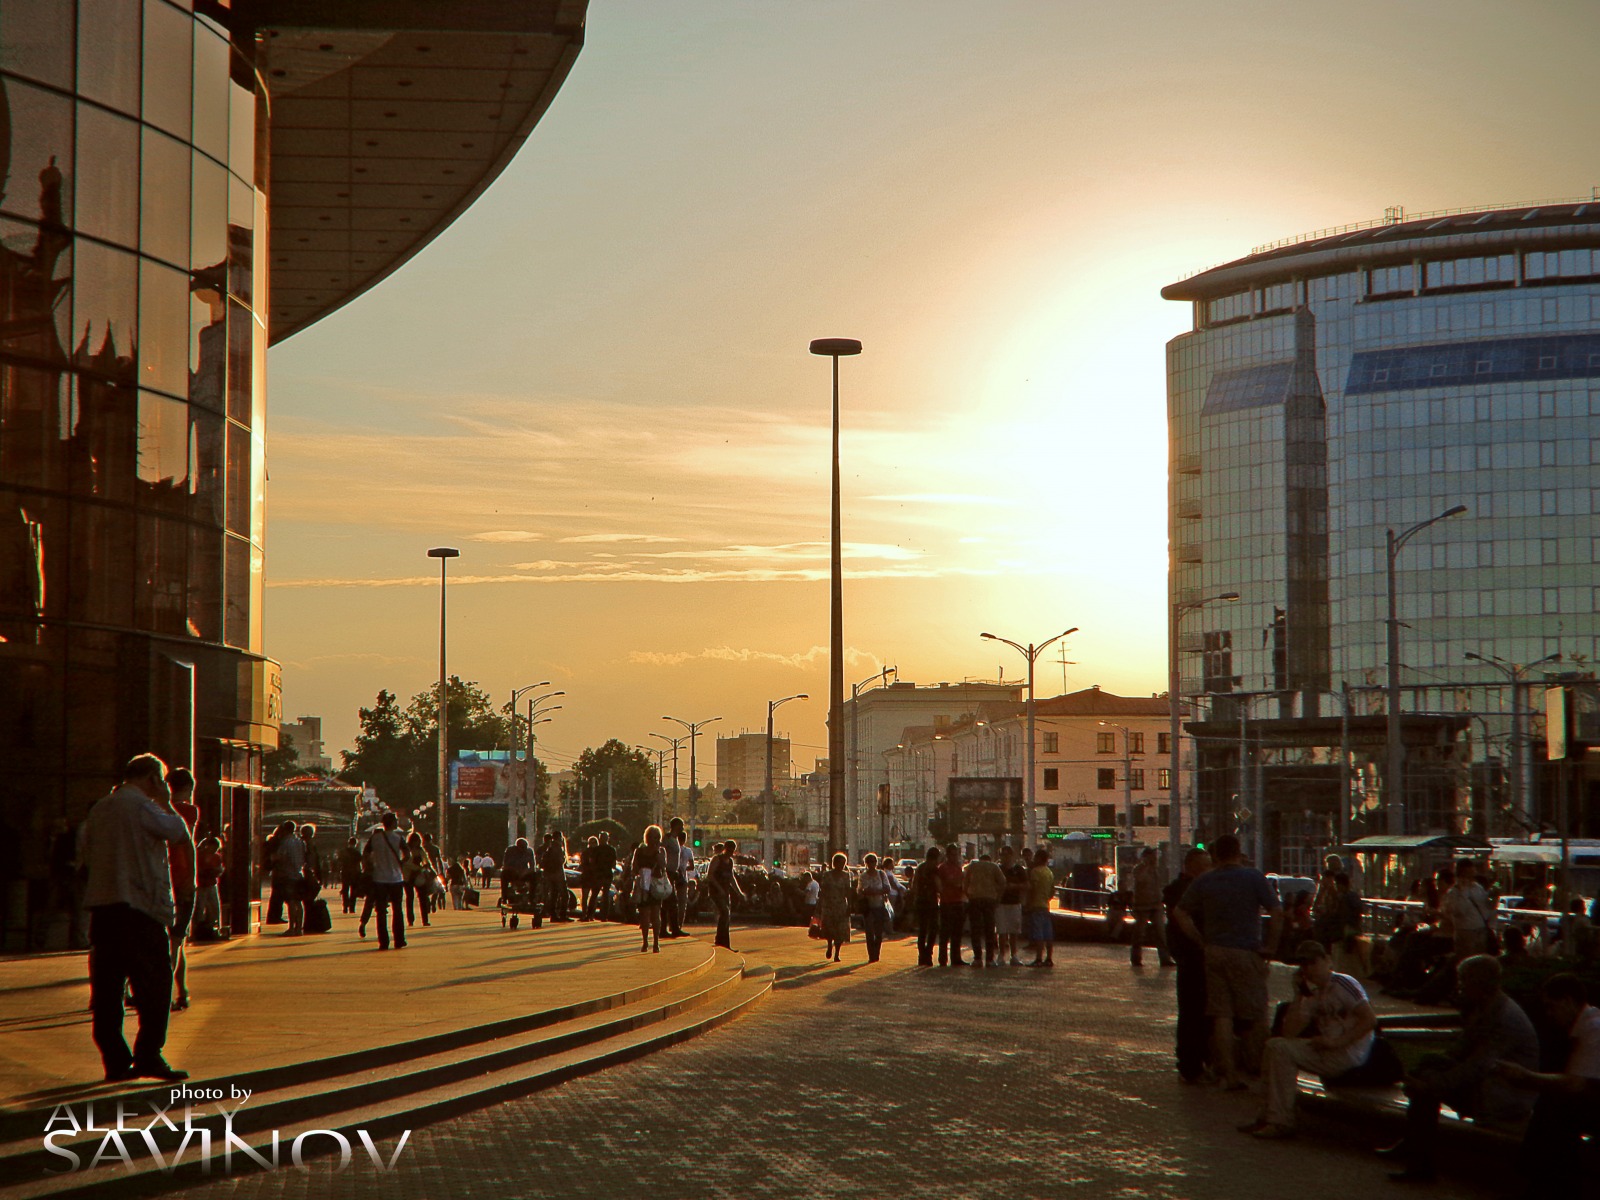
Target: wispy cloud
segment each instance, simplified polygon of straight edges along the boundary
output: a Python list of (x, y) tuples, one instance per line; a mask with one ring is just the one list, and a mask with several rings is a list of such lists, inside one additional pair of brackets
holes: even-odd
[(598, 533), (565, 537), (558, 539), (563, 544), (608, 543), (667, 543), (682, 542), (684, 538), (635, 533), (622, 533)]
[(544, 540), (540, 534), (522, 530), (499, 530), (495, 531), (487, 531), (469, 536), (469, 540), (476, 542), (489, 543), (524, 543)]
[[(692, 568), (651, 568), (625, 563), (568, 564), (555, 562), (552, 567), (579, 567), (575, 570), (540, 574), (506, 574), (450, 576), (450, 587), (491, 584), (630, 583), (814, 582), (830, 579), (829, 567), (781, 569), (777, 568), (714, 569)], [(435, 587), (440, 583), (437, 575), (384, 578), (331, 577), (272, 580), (266, 586), (277, 589)], [(912, 566), (853, 569), (846, 574), (851, 579), (925, 579), (955, 577), (987, 577), (997, 573), (992, 569)]]
[[(695, 661), (711, 661), (781, 665), (796, 668), (807, 668), (828, 661), (829, 649), (815, 644), (804, 652), (786, 653), (723, 646), (688, 652), (631, 651), (627, 657), (627, 662), (643, 665), (669, 667)], [(868, 665), (882, 668), (883, 664), (877, 656), (853, 647), (846, 647), (844, 654), (845, 662), (852, 666)]]
[(993, 506), (1000, 507), (1011, 507), (1018, 503), (1015, 499), (992, 496), (961, 493), (910, 493), (906, 494), (878, 495), (863, 497), (865, 501), (907, 504)]

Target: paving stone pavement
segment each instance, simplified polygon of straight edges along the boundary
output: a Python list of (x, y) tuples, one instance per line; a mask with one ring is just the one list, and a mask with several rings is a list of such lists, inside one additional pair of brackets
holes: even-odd
[[(797, 930), (736, 929), (735, 948), (777, 969), (780, 986), (748, 1016), (680, 1046), (530, 1097), (414, 1131), (393, 1173), (381, 1175), (361, 1162), (336, 1177), (329, 1162), (212, 1182), (187, 1190), (196, 1200), (342, 1196), (399, 1198), (522, 1197), (752, 1200), (766, 1197), (849, 1198), (1147, 1197), (1160, 1200), (1254, 1197), (1314, 1200), (1389, 1193), (1383, 1166), (1367, 1152), (1371, 1131), (1320, 1118), (1291, 1143), (1258, 1143), (1235, 1132), (1234, 1124), (1253, 1115), (1256, 1100), (1178, 1084), (1171, 1059), (1171, 974), (1152, 967), (1134, 973), (1114, 946), (1057, 946), (1057, 969), (918, 970), (909, 941), (888, 944), (881, 964), (867, 965), (860, 941), (847, 946), (843, 965), (823, 968), (817, 946)], [(1440, 1185), (1394, 1192), (1475, 1200), (1504, 1193), (1470, 1164), (1456, 1163)]]

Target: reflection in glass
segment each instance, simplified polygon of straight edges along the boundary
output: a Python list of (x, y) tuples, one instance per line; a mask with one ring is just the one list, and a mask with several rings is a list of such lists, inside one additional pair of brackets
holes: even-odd
[(79, 26), (78, 48), (78, 94), (132, 115), (138, 115), (140, 66), (138, 51), (140, 20), (139, 6), (126, 0), (78, 0)]
[(65, 490), (68, 480), (67, 446), (63, 437), (69, 404), (69, 382), (60, 369), (31, 369), (0, 360), (0, 477), (15, 485)]
[(132, 501), (137, 444), (137, 395), (131, 387), (115, 386), (86, 374), (77, 378), (77, 400), (71, 427), (71, 488), (79, 494), (121, 501)]
[(1, 644), (38, 645), (40, 617), (59, 614), (64, 589), (62, 575), (66, 562), (62, 553), (65, 530), (60, 503), (49, 498), (0, 489), (0, 634)]
[(143, 60), (143, 116), (146, 121), (186, 140), (190, 133), (191, 74), (193, 19), (162, 2), (150, 2), (145, 5)]
[(225, 168), (196, 152), (193, 157), (190, 251), (189, 266), (194, 270), (224, 266), (227, 255), (228, 195), (229, 177)]
[(69, 616), (75, 620), (99, 624), (126, 626), (131, 621), (134, 559), (134, 532), (132, 511), (121, 507), (98, 504), (79, 504), (73, 515), (72, 561), (70, 569), (73, 585), (69, 595)]
[(229, 89), (229, 144), (227, 158), (230, 169), (245, 181), (253, 183), (256, 177), (255, 160), (256, 99), (254, 89), (254, 77), (249, 65), (241, 55), (234, 54), (232, 60), (232, 76)]
[(141, 386), (162, 390), (178, 396), (187, 396), (188, 360), (189, 291), (187, 274), (143, 259), (140, 266), (139, 382)]
[(118, 380), (132, 381), (137, 332), (137, 306), (138, 260), (133, 254), (80, 238), (76, 243), (72, 296), (73, 310), (71, 348), (75, 365)]
[(189, 459), (190, 437), (188, 406), (183, 402), (153, 393), (140, 391), (138, 403), (137, 463), (138, 493), (141, 506), (182, 513), (186, 508), (190, 489)]
[(58, 225), (70, 222), (72, 215), (72, 106), (69, 100), (12, 79), (0, 79), (0, 137), (7, 141), (0, 145), (0, 166), (4, 166), (4, 177), (0, 179), (0, 208), (13, 215)]
[(191, 282), (190, 321), (190, 399), (194, 403), (222, 412), (225, 397), (227, 352), (225, 318), (226, 306), (214, 281), (219, 272), (195, 272)]
[(139, 140), (137, 123), (88, 105), (78, 104), (77, 189), (76, 227), (82, 232), (130, 247), (137, 245), (139, 192)]
[(228, 214), (229, 292), (249, 305), (253, 298), (253, 268), (254, 252), (255, 190), (235, 177), (230, 177)]
[(71, 238), (61, 227), (34, 226), (0, 218), (0, 353), (39, 362), (64, 364), (70, 337)]
[(264, 636), (264, 551), (257, 545), (251, 545), (250, 553), (249, 629), (247, 647), (253, 654), (263, 652)]
[(191, 407), (191, 488), (193, 495), (190, 513), (193, 518), (218, 528), (222, 527), (225, 477), (224, 420), (219, 416)]
[(208, 641), (219, 641), (221, 637), (223, 601), (223, 546), (226, 535), (216, 529), (191, 527), (187, 632), (192, 636)]
[(262, 428), (258, 425), (251, 433), (251, 474), (250, 481), (251, 489), (250, 538), (258, 547), (264, 545), (266, 471), (265, 467), (264, 436)]
[(227, 161), (229, 150), (229, 62), (230, 48), (225, 35), (218, 32), (208, 19), (202, 16), (196, 20), (194, 31), (193, 144), (222, 163)]
[(190, 172), (192, 153), (188, 146), (155, 130), (144, 129), (141, 177), (141, 249), (143, 253), (186, 268), (189, 264), (190, 206), (191, 185)]
[(250, 311), (237, 301), (228, 302), (228, 370), (227, 375), (228, 417), (243, 424), (249, 424), (252, 415), (253, 351), (253, 321)]
[(230, 535), (226, 537), (224, 552), (224, 641), (230, 646), (243, 647), (248, 645), (251, 629), (251, 595), (250, 576), (251, 548), (248, 542)]
[(138, 535), (137, 559), (138, 575), (135, 591), (135, 619), (139, 628), (157, 633), (181, 635), (187, 631), (189, 608), (187, 592), (187, 559), (189, 547), (189, 527), (178, 521), (168, 520), (149, 513), (140, 513), (137, 519)]
[(250, 435), (248, 430), (230, 421), (226, 426), (227, 473), (226, 526), (231, 532), (248, 535), (251, 510), (251, 498), (249, 484), (250, 458)]
[(68, 90), (72, 88), (73, 7), (61, 0), (6, 0), (0, 7), (0, 69), (16, 72)]

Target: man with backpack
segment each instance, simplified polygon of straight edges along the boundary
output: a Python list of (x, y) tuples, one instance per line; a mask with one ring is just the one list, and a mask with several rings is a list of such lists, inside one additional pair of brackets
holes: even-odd
[(394, 936), (393, 943), (396, 950), (405, 948), (404, 877), (402, 865), (406, 857), (406, 841), (397, 828), (398, 818), (393, 811), (383, 813), (381, 827), (373, 831), (363, 852), (363, 859), (370, 872), (369, 901), (358, 927), (358, 936), (366, 937), (366, 919), (371, 907), (376, 906), (378, 926), (378, 949), (387, 950), (390, 944), (389, 918), (392, 911)]

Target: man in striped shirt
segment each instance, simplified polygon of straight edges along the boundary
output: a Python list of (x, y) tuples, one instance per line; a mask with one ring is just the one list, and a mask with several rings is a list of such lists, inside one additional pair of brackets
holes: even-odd
[(1255, 1120), (1239, 1128), (1259, 1138), (1281, 1138), (1293, 1135), (1299, 1070), (1307, 1070), (1331, 1079), (1364, 1064), (1372, 1048), (1377, 1018), (1360, 983), (1354, 977), (1334, 971), (1327, 949), (1320, 942), (1309, 939), (1300, 943), (1295, 956), (1300, 965), (1294, 981), (1295, 994), (1284, 1015), (1283, 1035), (1267, 1041), (1263, 1062), (1264, 1106)]

